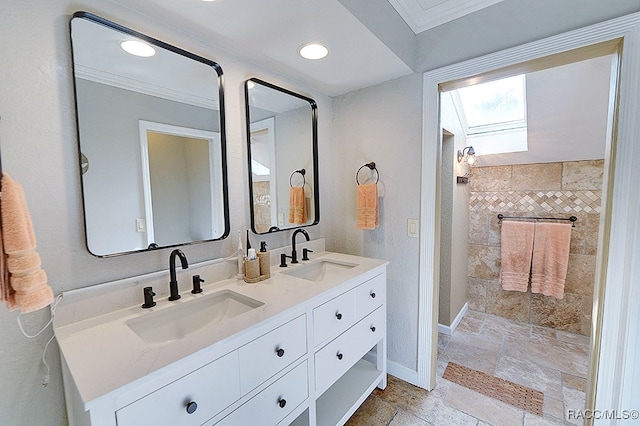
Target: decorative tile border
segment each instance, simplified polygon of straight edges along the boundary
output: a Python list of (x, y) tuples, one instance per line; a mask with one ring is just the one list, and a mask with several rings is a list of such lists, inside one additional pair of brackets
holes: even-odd
[(484, 192), (470, 192), (469, 207), (471, 211), (480, 211), (484, 210), (492, 212), (508, 211), (513, 212), (536, 212), (559, 213), (601, 213), (601, 191), (561, 191), (553, 190), (551, 191), (506, 191)]

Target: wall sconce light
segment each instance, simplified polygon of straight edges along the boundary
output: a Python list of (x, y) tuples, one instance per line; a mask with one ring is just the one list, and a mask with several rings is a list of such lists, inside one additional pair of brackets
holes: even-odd
[[(457, 161), (460, 163), (466, 163), (470, 167), (476, 164), (475, 150), (472, 146), (468, 146), (461, 150), (458, 150), (457, 155)], [(462, 176), (457, 176), (457, 184), (467, 184), (471, 175), (471, 171), (469, 168), (469, 172)]]
[(471, 146), (467, 146), (469, 147), (466, 147), (462, 150), (458, 150), (457, 156), (457, 160), (460, 164), (466, 156), (466, 160), (465, 160), (468, 165), (473, 166), (476, 162), (475, 151), (473, 147)]

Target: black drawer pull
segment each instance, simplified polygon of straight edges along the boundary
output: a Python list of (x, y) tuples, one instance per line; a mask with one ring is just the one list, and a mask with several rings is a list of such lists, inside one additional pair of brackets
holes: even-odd
[(280, 408), (284, 408), (286, 405), (286, 400), (282, 398), (281, 397), (278, 401), (278, 404)]
[(343, 354), (339, 352), (338, 351), (337, 356), (338, 360), (342, 360), (343, 356)]
[(376, 327), (372, 325), (370, 328), (372, 332), (375, 332), (376, 331)]
[(192, 414), (196, 411), (198, 407), (196, 402), (194, 401), (190, 401), (186, 406), (186, 410), (188, 414)]
[(376, 293), (372, 291), (370, 293), (371, 298), (375, 298), (376, 297)]
[(280, 348), (278, 349), (277, 349), (276, 353), (278, 357), (283, 357), (284, 353), (285, 353), (284, 349)]
[(342, 314), (338, 312), (337, 314), (336, 312), (336, 318), (339, 320), (343, 319), (342, 318)]

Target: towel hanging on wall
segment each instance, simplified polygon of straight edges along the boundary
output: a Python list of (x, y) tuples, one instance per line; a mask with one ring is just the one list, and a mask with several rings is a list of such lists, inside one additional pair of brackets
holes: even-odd
[[(356, 225), (357, 229), (374, 230), (380, 225), (379, 213), (378, 192), (377, 184), (379, 180), (379, 173), (374, 162), (370, 162), (360, 167), (356, 173), (357, 192), (356, 209)], [(372, 183), (361, 184), (358, 178), (358, 174), (364, 167), (368, 167), (372, 171), (376, 171), (376, 181)]]
[[(307, 223), (307, 212), (305, 190), (306, 181), (305, 177), (306, 171), (304, 168), (299, 170), (295, 170), (290, 176), (290, 189), (289, 222), (290, 223), (302, 225)], [(296, 173), (302, 175), (302, 184), (299, 186), (294, 186), (292, 179)]]
[(45, 271), (41, 269), (41, 260), (36, 250), (36, 242), (31, 220), (23, 190), (21, 185), (11, 179), (7, 174), (2, 174), (1, 220), (2, 248), (1, 276), (2, 280), (0, 296), (10, 310), (18, 309), (23, 313), (32, 312), (43, 308), (51, 304), (54, 300), (52, 290), (48, 284)]

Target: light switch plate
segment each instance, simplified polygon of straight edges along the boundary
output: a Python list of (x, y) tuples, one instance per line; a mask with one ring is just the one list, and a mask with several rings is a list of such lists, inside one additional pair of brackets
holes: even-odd
[(142, 233), (146, 231), (145, 220), (143, 219), (136, 219), (136, 231)]
[(418, 238), (419, 234), (419, 219), (415, 219), (409, 218), (407, 221), (407, 236), (411, 238)]

